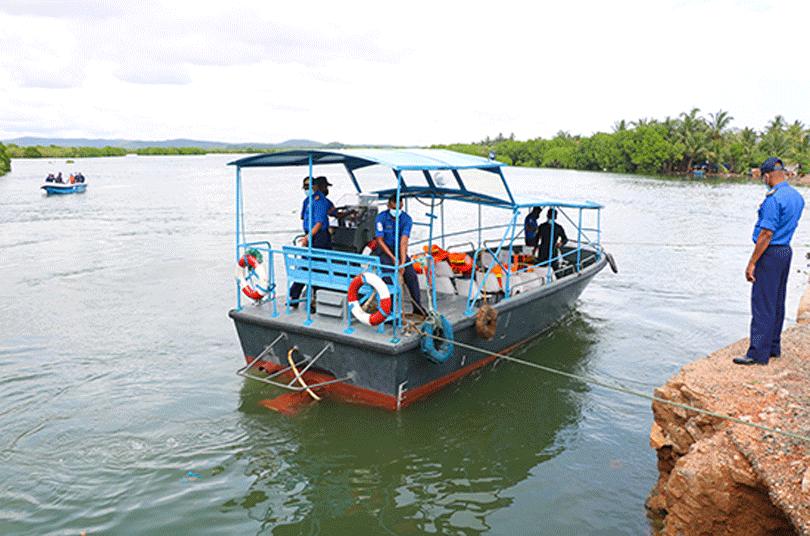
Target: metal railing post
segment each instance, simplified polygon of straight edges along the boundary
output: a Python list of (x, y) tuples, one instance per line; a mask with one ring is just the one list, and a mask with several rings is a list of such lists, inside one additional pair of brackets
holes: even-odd
[[(240, 235), (241, 217), (241, 170), (240, 166), (236, 166), (236, 182), (235, 186), (236, 190), (235, 194), (236, 198), (235, 208), (236, 214), (235, 218), (236, 226), (235, 234), (236, 246), (236, 262), (238, 263), (240, 256), (240, 243), (241, 239)], [(242, 310), (241, 295), (241, 290), (239, 280), (236, 281), (237, 305), (237, 310)]]

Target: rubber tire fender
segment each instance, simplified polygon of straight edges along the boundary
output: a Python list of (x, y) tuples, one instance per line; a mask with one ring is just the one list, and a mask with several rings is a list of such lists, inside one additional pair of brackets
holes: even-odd
[(452, 342), (437, 341), (432, 337), (435, 328), (434, 324), (428, 321), (423, 324), (422, 329), (421, 349), (428, 359), (436, 363), (444, 363), (453, 355), (455, 347), (452, 341), (454, 340), (452, 325), (444, 315), (439, 315), (439, 322), (441, 326), (442, 337)]

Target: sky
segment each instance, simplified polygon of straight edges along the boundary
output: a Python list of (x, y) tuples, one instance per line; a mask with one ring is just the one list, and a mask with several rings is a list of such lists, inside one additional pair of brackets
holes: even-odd
[(727, 109), (735, 119), (732, 126), (760, 128), (777, 113), (810, 125), (810, 71), (807, 67), (809, 3), (805, 0), (585, 0), (517, 2), (507, 1), (311, 2), (223, 1), (0, 0), (0, 140), (22, 136), (123, 138), (153, 140), (176, 138), (271, 143), (293, 138), (352, 144), (420, 145), (475, 141), (511, 132), (519, 139), (550, 136), (561, 130), (578, 135), (610, 130), (617, 119), (665, 118), (698, 106), (704, 114)]

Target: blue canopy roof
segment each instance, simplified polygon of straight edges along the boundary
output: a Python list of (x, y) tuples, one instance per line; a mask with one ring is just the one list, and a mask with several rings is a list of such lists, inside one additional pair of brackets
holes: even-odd
[(298, 150), (261, 154), (240, 159), (229, 163), (241, 167), (275, 167), (308, 165), (311, 154), (313, 165), (342, 164), (351, 169), (356, 169), (373, 165), (382, 165), (397, 170), (433, 170), (478, 169), (493, 171), (506, 164), (480, 157), (441, 149), (415, 149), (352, 149), (318, 150)]
[[(531, 198), (514, 198), (500, 168), (507, 165), (497, 161), (441, 149), (375, 149), (298, 150), (261, 154), (243, 158), (229, 163), (240, 168), (261, 167), (307, 166), (311, 155), (313, 165), (337, 164), (346, 166), (358, 192), (362, 189), (351, 171), (373, 165), (382, 165), (397, 171), (415, 170), (428, 172), (428, 183), (422, 186), (402, 183), (400, 187), (400, 195), (404, 197), (437, 197), (493, 206), (520, 208), (536, 206), (551, 206), (577, 208), (602, 208), (599, 204), (588, 201), (583, 203)], [(495, 173), (499, 176), (504, 186), (507, 199), (468, 190), (462, 181), (459, 174), (454, 172), (458, 188), (450, 186), (437, 186), (429, 176), (429, 172), (436, 170), (465, 170), (478, 169)], [(374, 191), (381, 199), (397, 192), (397, 187)]]

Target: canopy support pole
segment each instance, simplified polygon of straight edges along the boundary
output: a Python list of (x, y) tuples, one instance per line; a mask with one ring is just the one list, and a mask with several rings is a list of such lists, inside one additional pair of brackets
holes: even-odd
[(313, 170), (312, 153), (310, 152), (308, 156), (308, 216), (307, 214), (309, 224), (307, 233), (308, 237), (307, 243), (308, 249), (307, 299), (306, 308), (306, 319), (303, 325), (307, 326), (312, 323), (311, 313), (312, 295), (312, 243), (315, 237), (312, 233), (313, 223), (313, 185), (314, 181), (313, 174)]

